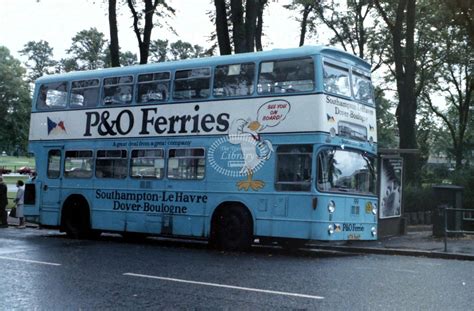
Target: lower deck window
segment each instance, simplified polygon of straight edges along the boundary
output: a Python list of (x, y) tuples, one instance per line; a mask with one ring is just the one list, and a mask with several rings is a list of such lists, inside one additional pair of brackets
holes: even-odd
[(65, 155), (65, 159), (64, 176), (68, 178), (88, 178), (92, 177), (93, 156), (92, 151), (74, 151), (66, 151)]
[(312, 146), (308, 145), (286, 145), (277, 147), (277, 159), (276, 176), (275, 189), (278, 191), (310, 191), (311, 187), (312, 161)]
[(164, 151), (161, 149), (144, 149), (140, 150), (132, 150), (131, 157), (131, 164), (130, 162), (131, 169), (131, 178), (148, 178), (159, 179), (163, 178), (164, 164)]
[(169, 149), (168, 170), (167, 177), (171, 179), (203, 179), (205, 174), (205, 154), (204, 149), (200, 148), (184, 148), (180, 149)]
[(99, 178), (108, 178), (123, 179), (127, 177), (127, 150), (97, 150), (96, 167), (96, 176)]

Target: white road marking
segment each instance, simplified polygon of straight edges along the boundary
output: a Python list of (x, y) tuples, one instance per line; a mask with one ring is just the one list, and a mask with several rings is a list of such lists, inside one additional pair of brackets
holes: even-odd
[(61, 264), (48, 262), (38, 261), (33, 260), (23, 259), (8, 257), (0, 256), (0, 259), (15, 261), (25, 262), (30, 263), (40, 264), (47, 265), (57, 266), (61, 266)]
[(242, 287), (238, 286), (229, 285), (213, 283), (195, 281), (187, 280), (172, 278), (155, 276), (149, 275), (130, 273), (125, 273), (122, 275), (129, 276), (156, 279), (167, 281), (184, 283), (200, 285), (208, 286), (225, 288), (257, 292), (272, 294), (289, 296), (305, 298), (316, 299), (321, 300), (325, 297), (295, 293), (276, 291), (262, 289)]

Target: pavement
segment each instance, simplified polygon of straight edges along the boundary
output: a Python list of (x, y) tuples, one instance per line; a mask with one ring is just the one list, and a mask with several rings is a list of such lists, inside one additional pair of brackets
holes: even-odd
[[(407, 226), (407, 234), (396, 236), (379, 238), (377, 241), (356, 241), (328, 242), (311, 242), (308, 246), (312, 248), (335, 251), (356, 253), (363, 254), (377, 254), (392, 255), (411, 256), (435, 258), (448, 259), (467, 260), (474, 261), (474, 235), (462, 235), (454, 237), (448, 237), (446, 240), (447, 251), (445, 251), (445, 242), (443, 237), (433, 237), (432, 225), (420, 225), (416, 226)], [(18, 226), (19, 218), (8, 217), (8, 222), (10, 226)], [(39, 228), (38, 224), (26, 223), (26, 228)]]
[(408, 226), (407, 230), (407, 234), (396, 236), (379, 238), (377, 241), (345, 241), (337, 244), (321, 243), (311, 243), (312, 247), (328, 250), (357, 253), (363, 253), (410, 256), (448, 259), (469, 260), (474, 261), (474, 235), (461, 235), (454, 237), (447, 237), (446, 242), (447, 250), (445, 253), (445, 246), (444, 237), (433, 237), (432, 225), (419, 225), (417, 226)]

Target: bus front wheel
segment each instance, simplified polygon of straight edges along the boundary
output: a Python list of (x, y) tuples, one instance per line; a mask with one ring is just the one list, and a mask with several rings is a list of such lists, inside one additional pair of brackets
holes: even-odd
[(228, 206), (225, 206), (219, 210), (214, 222), (215, 229), (213, 233), (212, 241), (220, 249), (233, 251), (238, 250), (245, 250), (249, 248), (252, 242), (253, 236), (252, 222), (250, 214), (244, 207), (236, 205), (232, 205)]

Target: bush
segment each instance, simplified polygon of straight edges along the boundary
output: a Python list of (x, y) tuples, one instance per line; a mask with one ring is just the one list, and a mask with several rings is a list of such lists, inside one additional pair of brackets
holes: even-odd
[(474, 169), (466, 169), (454, 172), (452, 178), (453, 184), (464, 187), (463, 196), (463, 208), (474, 209)]
[(428, 211), (432, 211), (435, 203), (433, 197), (433, 191), (431, 185), (425, 186), (412, 185), (408, 184), (403, 187), (403, 193), (402, 197), (403, 203), (404, 213), (415, 212)]

